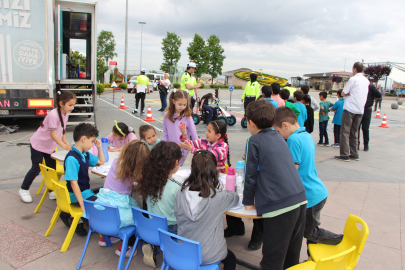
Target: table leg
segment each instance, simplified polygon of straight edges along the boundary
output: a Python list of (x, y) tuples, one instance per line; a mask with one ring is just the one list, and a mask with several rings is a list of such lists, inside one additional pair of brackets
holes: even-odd
[(237, 258), (236, 259), (236, 263), (241, 266), (247, 269), (256, 270), (260, 270), (260, 267), (258, 266), (253, 265)]

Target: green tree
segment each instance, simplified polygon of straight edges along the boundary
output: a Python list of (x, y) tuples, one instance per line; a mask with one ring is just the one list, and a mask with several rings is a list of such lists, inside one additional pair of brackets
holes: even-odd
[(84, 72), (86, 71), (86, 56), (82, 55), (79, 51), (76, 51), (70, 50), (70, 57), (73, 57), (74, 61), (73, 65), (75, 66), (73, 67), (77, 67), (78, 61), (79, 59), (80, 61), (80, 70)]
[(187, 49), (190, 61), (196, 63), (197, 69), (195, 73), (197, 80), (203, 73), (207, 73), (208, 57), (208, 50), (204, 40), (200, 35), (196, 34), (195, 35), (192, 41), (192, 42), (189, 43), (189, 47)]
[(116, 44), (115, 41), (114, 36), (111, 31), (108, 31), (102, 30), (98, 36), (97, 45), (97, 57), (100, 57), (105, 60), (106, 64), (107, 67), (108, 65), (108, 60), (118, 56), (115, 52), (115, 48)]
[(103, 78), (104, 73), (108, 70), (108, 66), (105, 66), (105, 63), (103, 58), (99, 57), (97, 57), (97, 80), (100, 80), (104, 82), (104, 76)]
[(226, 58), (224, 54), (223, 56), (224, 50), (220, 44), (220, 40), (218, 36), (214, 35), (211, 35), (207, 40), (208, 59), (207, 72), (207, 73), (211, 75), (212, 79), (212, 85), (214, 82), (214, 78), (215, 78), (222, 73), (222, 68), (224, 59)]
[(166, 37), (162, 39), (162, 44), (163, 46), (161, 47), (163, 52), (164, 61), (159, 68), (167, 73), (171, 72), (170, 71), (170, 67), (172, 66), (176, 66), (181, 56), (179, 49), (182, 43), (180, 37), (175, 34), (176, 33), (167, 32), (167, 36)]

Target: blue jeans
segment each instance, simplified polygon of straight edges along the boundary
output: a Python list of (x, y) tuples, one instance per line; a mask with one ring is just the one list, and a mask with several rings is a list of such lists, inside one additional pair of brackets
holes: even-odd
[(325, 144), (329, 144), (329, 142), (327, 130), (328, 121), (322, 121), (324, 122), (319, 122), (319, 137), (320, 135), (319, 143), (323, 143), (323, 139), (325, 136)]
[(164, 94), (160, 91), (159, 92), (160, 98), (162, 106), (161, 107), (162, 110), (165, 110), (167, 106), (167, 97), (168, 93)]
[(175, 225), (168, 225), (168, 232), (172, 233), (177, 235), (178, 229), (178, 228), (177, 224), (173, 224)]
[(208, 111), (207, 123), (210, 123), (212, 120), (213, 116), (217, 116), (217, 110), (208, 105), (206, 105), (204, 104), (202, 108), (204, 110)]

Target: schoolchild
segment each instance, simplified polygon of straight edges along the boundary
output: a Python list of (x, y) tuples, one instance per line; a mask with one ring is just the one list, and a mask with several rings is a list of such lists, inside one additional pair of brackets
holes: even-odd
[(157, 136), (157, 134), (155, 128), (151, 125), (141, 125), (139, 128), (139, 135), (141, 140), (144, 140), (149, 147), (150, 151), (151, 150), (161, 141)]
[(329, 147), (329, 141), (327, 129), (328, 122), (330, 118), (328, 114), (330, 109), (334, 104), (329, 101), (326, 100), (328, 94), (324, 91), (319, 93), (319, 97), (321, 101), (320, 103), (319, 120), (319, 137), (320, 137), (319, 141), (317, 145), (320, 146), (325, 146)]
[(297, 117), (299, 116), (301, 112), (300, 111), (294, 104), (287, 100), (289, 99), (290, 94), (289, 90), (285, 89), (284, 89), (280, 91), (280, 96), (285, 102), (285, 107), (287, 107), (294, 111)]
[(314, 128), (314, 111), (311, 105), (311, 103), (312, 101), (310, 96), (308, 95), (304, 95), (302, 102), (305, 106), (307, 110), (307, 119), (304, 124), (304, 126), (306, 129), (306, 130), (308, 133), (312, 133)]
[(307, 119), (307, 110), (304, 104), (302, 104), (302, 99), (304, 95), (302, 91), (298, 90), (294, 92), (293, 96), (294, 102), (294, 106), (296, 106), (300, 111), (300, 115), (296, 117), (298, 117), (298, 122), (301, 127), (304, 127), (304, 124)]
[(340, 131), (341, 123), (343, 112), (344, 100), (342, 96), (342, 90), (338, 90), (337, 93), (338, 100), (333, 106), (331, 109), (335, 113), (332, 122), (334, 125), (334, 141), (335, 143), (331, 146), (334, 147), (339, 148), (340, 146)]
[(267, 85), (266, 85), (262, 87), (262, 92), (264, 96), (264, 98), (262, 99), (269, 101), (275, 108), (276, 110), (278, 107), (278, 103), (274, 100), (272, 98), (272, 87)]
[(107, 137), (114, 148), (109, 148), (108, 151), (113, 152), (121, 151), (123, 146), (128, 143), (132, 141), (137, 139), (134, 129), (131, 127), (122, 122), (117, 122), (115, 119), (115, 124), (113, 127), (112, 131)]

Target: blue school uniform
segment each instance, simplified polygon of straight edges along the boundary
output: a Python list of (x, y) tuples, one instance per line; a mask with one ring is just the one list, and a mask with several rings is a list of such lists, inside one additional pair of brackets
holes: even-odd
[(278, 107), (278, 103), (271, 98), (262, 98), (265, 100), (269, 101), (275, 108), (276, 110)]
[(305, 122), (307, 119), (307, 110), (305, 105), (301, 103), (297, 102), (294, 102), (296, 103), (292, 103), (300, 110), (300, 115), (296, 118), (298, 118), (298, 122), (300, 127), (304, 127)]
[(337, 111), (336, 112), (334, 115), (334, 117), (332, 123), (337, 125), (341, 125), (342, 113), (343, 115), (344, 98), (340, 99), (333, 105), (332, 109)]

